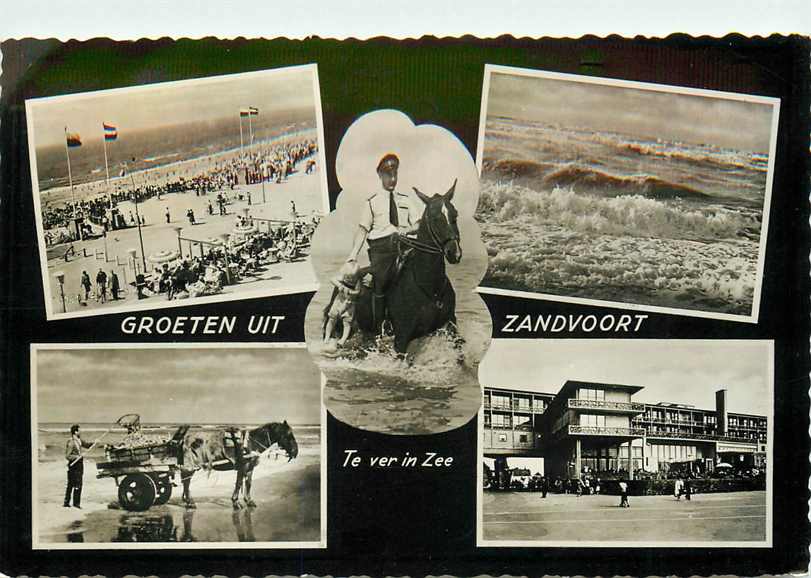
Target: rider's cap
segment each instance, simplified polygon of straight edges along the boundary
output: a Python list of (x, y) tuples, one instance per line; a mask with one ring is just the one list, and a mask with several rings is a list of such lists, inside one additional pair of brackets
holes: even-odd
[(396, 155), (392, 153), (388, 153), (381, 158), (377, 167), (377, 172), (388, 172), (393, 170), (397, 170), (399, 166), (399, 159)]

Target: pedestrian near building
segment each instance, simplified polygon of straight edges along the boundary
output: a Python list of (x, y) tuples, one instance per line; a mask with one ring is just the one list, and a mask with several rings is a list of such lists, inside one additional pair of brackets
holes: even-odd
[(628, 499), (628, 484), (624, 481), (619, 481), (619, 485), (621, 496), (621, 500), (619, 506), (622, 507), (630, 507)]
[(72, 502), (73, 507), (77, 508), (81, 508), (81, 498), (83, 478), (83, 458), (82, 449), (92, 447), (92, 444), (82, 441), (80, 435), (80, 425), (74, 424), (70, 428), (71, 436), (67, 442), (65, 455), (67, 462), (67, 481), (63, 507), (70, 507)]

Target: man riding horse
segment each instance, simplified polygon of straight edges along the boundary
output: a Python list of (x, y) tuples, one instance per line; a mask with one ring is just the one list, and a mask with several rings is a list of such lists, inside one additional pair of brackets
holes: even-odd
[(423, 208), (418, 206), (411, 197), (395, 190), (398, 179), (399, 158), (390, 152), (381, 158), (377, 167), (377, 173), (381, 181), (381, 188), (366, 198), (366, 202), (362, 206), (359, 224), (347, 262), (355, 262), (363, 246), (367, 242), (371, 273), (373, 278), (372, 313), (373, 325), (375, 333), (380, 333), (387, 314), (386, 309), (386, 293), (396, 275), (396, 268), (399, 251), (399, 237), (413, 235), (417, 232)]

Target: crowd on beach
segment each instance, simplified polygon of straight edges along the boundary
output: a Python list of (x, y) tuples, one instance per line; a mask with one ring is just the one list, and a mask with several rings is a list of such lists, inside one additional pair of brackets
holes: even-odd
[(91, 199), (83, 199), (75, 202), (69, 201), (60, 207), (46, 206), (42, 213), (43, 227), (46, 231), (46, 241), (48, 245), (75, 240), (75, 234), (70, 226), (74, 218), (79, 218), (109, 230), (137, 225), (132, 214), (129, 219), (117, 214), (117, 204), (128, 201), (142, 202), (152, 198), (160, 199), (165, 194), (194, 192), (196, 196), (204, 196), (212, 192), (222, 193), (229, 190), (233, 191), (238, 184), (254, 184), (264, 182), (282, 183), (294, 172), (301, 169), (298, 164), (307, 159), (304, 171), (307, 175), (314, 170), (315, 164), (314, 156), (317, 151), (317, 142), (311, 138), (298, 141), (270, 144), (253, 150), (245, 155), (213, 162), (198, 172), (179, 174), (181, 170), (165, 172), (162, 182), (149, 182), (144, 179), (142, 183), (120, 181), (114, 190)]
[(229, 245), (209, 243), (201, 246), (201, 254), (175, 259), (170, 263), (164, 263), (150, 272), (137, 274), (135, 283), (138, 299), (164, 293), (168, 300), (218, 294), (224, 286), (235, 284), (254, 275), (265, 265), (297, 259), (308, 245), (319, 219), (315, 214), (309, 218), (300, 218), (266, 232), (256, 231), (250, 218), (237, 217), (237, 228), (253, 229), (244, 238)]

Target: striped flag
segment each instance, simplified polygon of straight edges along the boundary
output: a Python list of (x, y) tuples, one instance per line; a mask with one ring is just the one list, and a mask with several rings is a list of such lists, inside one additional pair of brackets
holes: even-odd
[(66, 141), (68, 147), (78, 147), (82, 145), (80, 134), (76, 133), (66, 132)]
[(116, 126), (107, 123), (103, 123), (104, 135), (105, 141), (113, 141), (117, 139), (118, 134)]
[(240, 109), (239, 113), (240, 115), (240, 117), (248, 117), (251, 113), (250, 109)]
[(252, 115), (258, 115), (259, 113), (259, 109), (255, 107), (249, 107), (249, 114)]

